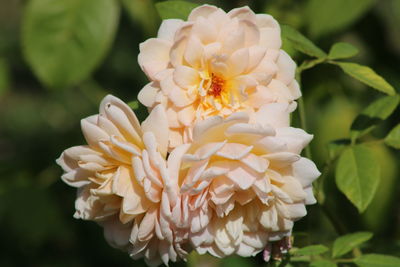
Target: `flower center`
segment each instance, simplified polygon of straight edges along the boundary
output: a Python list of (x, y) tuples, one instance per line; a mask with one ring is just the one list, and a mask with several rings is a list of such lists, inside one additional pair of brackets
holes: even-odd
[(220, 77), (213, 74), (212, 75), (211, 80), (211, 84), (209, 90), (208, 88), (207, 95), (209, 95), (215, 97), (220, 97), (223, 90), (223, 88), (225, 81)]

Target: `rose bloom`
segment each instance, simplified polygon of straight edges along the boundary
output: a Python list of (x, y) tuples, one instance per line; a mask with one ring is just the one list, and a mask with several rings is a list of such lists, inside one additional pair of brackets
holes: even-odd
[(253, 256), (266, 248), (270, 241), (276, 241), (290, 236), (294, 222), (306, 215), (305, 205), (316, 203), (312, 189), (312, 183), (320, 174), (313, 162), (299, 155), (313, 137), (300, 129), (289, 127), (289, 114), (292, 110), (288, 103), (271, 103), (263, 106), (251, 116), (243, 112), (234, 113), (226, 118), (214, 116), (197, 123), (193, 131), (193, 143), (181, 145), (186, 151), (182, 161), (180, 178), (182, 201), (188, 205), (186, 220), (190, 233), (190, 240), (194, 248), (201, 254), (208, 252), (215, 256), (222, 257), (233, 254), (237, 254), (244, 257)]
[(176, 227), (179, 223), (181, 205), (177, 180), (182, 154), (178, 149), (172, 152), (166, 161), (168, 134), (168, 127), (166, 115), (162, 106), (155, 107), (147, 119), (140, 125), (135, 115), (129, 107), (119, 99), (109, 95), (104, 98), (100, 106), (99, 114), (86, 118), (81, 121), (82, 130), (88, 145), (72, 147), (64, 151), (57, 162), (66, 173), (62, 176), (63, 181), (69, 185), (78, 188), (75, 218), (95, 221), (104, 227), (105, 236), (109, 243), (115, 247), (127, 250), (134, 259), (143, 257), (149, 265), (158, 265), (162, 262), (175, 261), (180, 258), (184, 258), (187, 254), (182, 246), (185, 239), (185, 233)]
[(164, 20), (160, 27), (157, 38), (152, 38), (140, 44), (139, 64), (151, 82), (142, 89), (138, 97), (141, 103), (151, 110), (160, 103), (165, 107), (171, 130), (169, 138), (169, 148), (192, 141), (192, 131), (194, 121), (202, 120), (208, 117), (217, 115), (225, 117), (234, 112), (243, 111), (250, 113), (256, 111), (264, 104), (274, 102), (291, 103), (301, 96), (299, 86), (294, 77), (296, 65), (289, 55), (281, 49), (280, 25), (269, 15), (263, 14), (255, 14), (247, 7), (234, 9), (227, 13), (215, 6), (203, 5), (193, 10), (186, 21), (175, 19)]

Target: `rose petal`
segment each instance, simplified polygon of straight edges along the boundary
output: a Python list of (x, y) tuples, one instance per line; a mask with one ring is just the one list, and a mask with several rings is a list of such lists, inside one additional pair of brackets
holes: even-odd
[(198, 73), (195, 69), (185, 66), (178, 66), (175, 70), (173, 74), (173, 78), (176, 84), (182, 88), (186, 89), (192, 86), (197, 86), (200, 82), (200, 77)]
[(184, 57), (187, 62), (194, 68), (200, 68), (202, 65), (202, 60), (204, 51), (203, 46), (199, 39), (195, 36), (191, 36), (188, 41), (186, 47), (184, 54)]
[(138, 97), (139, 102), (146, 106), (147, 107), (152, 107), (155, 105), (156, 101), (157, 94), (158, 94), (160, 90), (159, 89), (155, 84), (156, 83), (153, 82), (149, 83), (139, 92)]
[(293, 80), (295, 76), (296, 64), (293, 60), (285, 51), (281, 50), (280, 49), (280, 54), (277, 63), (277, 65), (280, 71), (277, 74), (277, 75), (276, 79), (281, 81), (286, 85), (290, 84)]
[(216, 28), (208, 22), (205, 18), (200, 16), (201, 17), (197, 17), (192, 29), (192, 34), (198, 37), (200, 41), (204, 44), (208, 44), (213, 42), (217, 39), (218, 35)]
[(315, 179), (319, 177), (321, 173), (318, 170), (314, 162), (306, 158), (302, 157), (297, 161), (293, 163), (293, 173), (294, 177), (298, 178), (303, 187), (306, 187), (310, 185)]
[(254, 21), (256, 20), (256, 16), (252, 10), (249, 7), (245, 6), (246, 7), (242, 7), (233, 9), (229, 12), (228, 11), (228, 16), (231, 18), (246, 19), (244, 20)]
[(151, 38), (140, 44), (140, 52), (138, 58), (139, 65), (146, 74), (150, 79), (154, 79), (156, 74), (161, 71), (167, 68), (169, 61), (169, 54), (171, 47), (171, 42), (161, 39)]
[(234, 52), (230, 57), (227, 64), (228, 66), (229, 71), (228, 72), (230, 77), (233, 77), (243, 73), (247, 68), (248, 67), (249, 57), (249, 51), (247, 48), (243, 48)]
[(189, 21), (194, 21), (198, 18), (200, 17), (207, 18), (213, 13), (217, 11), (218, 9), (217, 7), (210, 5), (206, 5), (208, 4), (204, 5), (194, 8), (189, 15), (188, 20)]
[(179, 19), (165, 19), (167, 20), (163, 20), (158, 31), (158, 33), (157, 37), (161, 39), (163, 39), (172, 42), (177, 31), (182, 25), (183, 21)]
[(144, 132), (148, 131), (153, 133), (157, 141), (158, 145), (158, 150), (162, 155), (166, 156), (168, 145), (168, 121), (163, 105), (157, 105), (142, 124), (143, 133)]

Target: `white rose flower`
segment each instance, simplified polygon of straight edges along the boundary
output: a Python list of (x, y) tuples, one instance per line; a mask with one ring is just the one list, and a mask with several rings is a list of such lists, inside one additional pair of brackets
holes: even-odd
[(181, 175), (182, 184), (181, 189), (183, 202), (189, 205), (186, 223), (189, 227), (190, 239), (194, 248), (200, 253), (208, 253), (220, 257), (236, 254), (247, 257), (253, 256), (263, 250), (270, 241), (276, 241), (291, 235), (294, 222), (306, 215), (305, 205), (316, 203), (312, 189), (312, 183), (320, 174), (313, 162), (299, 155), (313, 137), (300, 129), (289, 127), (289, 113), (291, 109), (287, 103), (273, 103), (262, 106), (251, 118), (245, 113), (241, 112), (232, 114), (225, 119), (219, 116), (209, 118), (197, 123), (193, 132), (193, 143), (180, 146), (186, 149), (182, 164)]
[(281, 49), (280, 25), (269, 15), (263, 14), (255, 14), (247, 7), (234, 9), (227, 13), (215, 6), (203, 5), (193, 10), (186, 21), (175, 19), (164, 20), (159, 30), (157, 38), (150, 39), (140, 44), (139, 64), (151, 82), (142, 89), (138, 97), (141, 103), (151, 109), (161, 103), (165, 107), (169, 122), (170, 129), (169, 144), (170, 149), (192, 140), (193, 122), (217, 115), (225, 117), (238, 111), (254, 112), (266, 103), (277, 102), (291, 103), (302, 95), (295, 79), (295, 71), (296, 65), (289, 55)]
[(178, 184), (178, 173), (182, 154), (178, 149), (171, 153), (167, 159), (168, 126), (165, 112), (162, 106), (155, 107), (147, 119), (140, 125), (134, 113), (124, 102), (112, 96), (106, 96), (100, 106), (100, 113), (82, 120), (81, 126), (88, 145), (72, 147), (64, 151), (57, 162), (64, 170), (63, 181), (72, 186), (78, 188), (75, 218), (87, 220), (94, 220), (104, 227), (105, 237), (112, 246), (127, 250), (134, 259), (144, 257), (146, 262), (150, 265), (155, 266), (163, 262), (167, 265), (169, 261), (175, 261), (181, 258), (185, 258), (187, 253), (184, 249), (185, 241), (187, 234), (176, 227), (179, 223), (181, 206)]

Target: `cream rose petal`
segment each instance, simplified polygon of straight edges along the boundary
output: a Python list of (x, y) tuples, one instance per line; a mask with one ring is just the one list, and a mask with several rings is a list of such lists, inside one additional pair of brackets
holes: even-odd
[[(190, 239), (198, 253), (208, 252), (219, 257), (235, 254), (243, 256), (253, 256), (262, 251), (268, 242), (279, 240), (290, 235), (294, 222), (306, 215), (305, 205), (316, 203), (312, 193), (311, 182), (320, 175), (313, 162), (300, 156), (301, 151), (313, 137), (302, 130), (289, 127), (289, 115), (292, 109), (288, 103), (271, 103), (264, 106), (250, 117), (237, 112), (227, 118), (211, 117), (197, 123), (194, 127), (193, 143), (181, 147), (186, 154), (182, 157), (183, 161), (181, 194), (192, 204), (187, 212), (190, 227), (189, 232)], [(201, 221), (200, 213), (204, 216)]]
[[(76, 212), (73, 217), (88, 220), (93, 220), (99, 223), (104, 229), (106, 240), (113, 246), (128, 251), (133, 258), (143, 258), (150, 265), (168, 264), (169, 261), (176, 261), (186, 257), (187, 237), (179, 226), (184, 224), (183, 206), (178, 191), (178, 171), (184, 150), (178, 150), (171, 153), (171, 157), (167, 161), (168, 136), (169, 128), (167, 115), (162, 104), (155, 107), (145, 121), (140, 125), (135, 115), (129, 107), (119, 99), (109, 95), (104, 98), (100, 105), (99, 114), (84, 119), (81, 124), (88, 146), (79, 146), (70, 148), (64, 151), (57, 162), (66, 173), (61, 178), (68, 184), (78, 188), (78, 196), (75, 203)], [(171, 164), (171, 170), (168, 170), (168, 164)]]
[[(245, 111), (249, 113), (256, 113), (264, 104), (277, 102), (287, 103), (295, 107), (294, 101), (301, 96), (298, 84), (295, 80), (296, 63), (281, 49), (280, 25), (270, 15), (262, 14), (256, 14), (248, 7), (236, 8), (227, 13), (213, 5), (203, 5), (192, 10), (188, 17), (188, 21), (174, 20), (167, 20), (162, 23), (157, 37), (142, 43), (139, 56), (139, 64), (152, 83), (144, 87), (139, 95), (139, 100), (151, 110), (161, 103), (173, 118), (182, 117), (170, 125), (170, 130), (174, 132), (170, 137), (168, 152), (180, 144), (192, 142), (193, 123), (216, 115), (226, 117), (239, 111)], [(172, 115), (172, 111), (185, 116)]]

